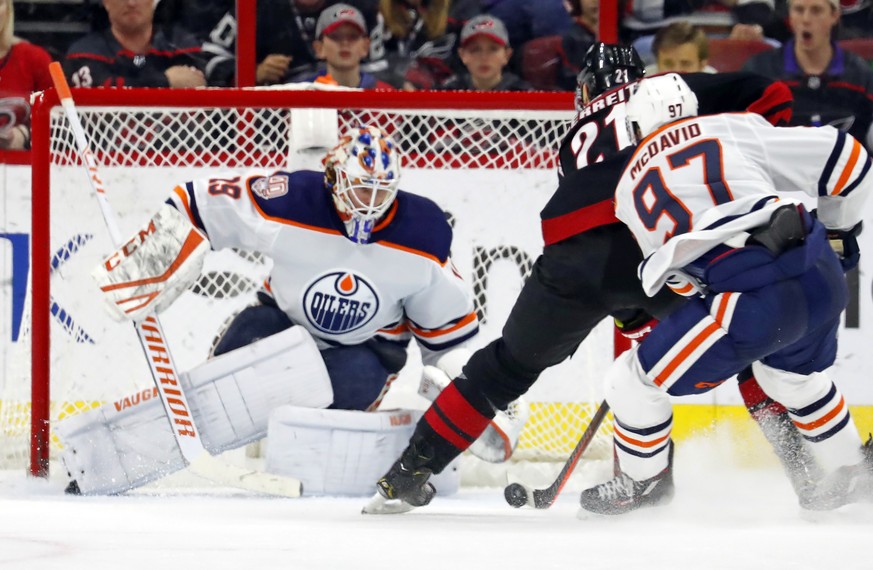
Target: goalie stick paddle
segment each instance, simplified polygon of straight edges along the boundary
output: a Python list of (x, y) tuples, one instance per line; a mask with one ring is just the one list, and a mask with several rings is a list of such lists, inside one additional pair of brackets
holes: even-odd
[(604, 399), (600, 404), (591, 421), (554, 482), (548, 487), (544, 489), (533, 489), (517, 482), (511, 484), (505, 487), (504, 496), (508, 504), (516, 508), (527, 505), (539, 509), (547, 509), (552, 505), (570, 477), (575, 467), (593, 439), (609, 410), (609, 405)]
[[(160, 322), (156, 315), (152, 314), (140, 323), (133, 323), (151, 373), (152, 378), (159, 394), (180, 451), (193, 471), (217, 481), (253, 491), (295, 497), (300, 495), (302, 488), (300, 481), (290, 478), (254, 472), (225, 473), (223, 481), (215, 465), (215, 461), (204, 448), (191, 414), (187, 399), (179, 382), (179, 377)], [(96, 159), (91, 151), (67, 81), (60, 63), (52, 62), (49, 66), (50, 75), (74, 135), (79, 154), (88, 172), (88, 178), (98, 200), (102, 215), (114, 247), (120, 247), (123, 242), (116, 215), (107, 198), (105, 189), (98, 172)]]

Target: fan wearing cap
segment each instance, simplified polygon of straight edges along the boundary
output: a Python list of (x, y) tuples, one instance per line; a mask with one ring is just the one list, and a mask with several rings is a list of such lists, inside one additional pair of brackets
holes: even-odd
[(512, 55), (508, 34), (505, 26), (501, 20), (488, 15), (479, 15), (466, 22), (461, 32), (458, 53), (468, 73), (454, 75), (437, 88), (444, 90), (503, 91), (531, 91), (531, 86), (513, 73), (504, 70)]
[(315, 54), (323, 63), (316, 72), (295, 78), (293, 82), (308, 82), (364, 89), (395, 89), (390, 85), (361, 70), (361, 61), (368, 55), (370, 43), (366, 22), (362, 13), (356, 8), (347, 4), (339, 3), (324, 9), (320, 14), (316, 24), (316, 38), (312, 43)]

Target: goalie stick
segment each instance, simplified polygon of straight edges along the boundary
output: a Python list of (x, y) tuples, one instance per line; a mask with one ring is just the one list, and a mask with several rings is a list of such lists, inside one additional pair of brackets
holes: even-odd
[(505, 487), (504, 495), (507, 502), (516, 509), (526, 505), (539, 509), (547, 509), (553, 504), (568, 480), (579, 460), (590, 444), (609, 411), (609, 404), (603, 399), (588, 426), (555, 480), (549, 487), (542, 489), (533, 489), (517, 482), (511, 484)]
[[(133, 323), (151, 373), (176, 441), (192, 472), (217, 482), (252, 491), (294, 497), (299, 497), (303, 486), (299, 480), (229, 466), (212, 457), (204, 448), (190, 411), (187, 399), (178, 380), (178, 375), (160, 321), (153, 313), (140, 323)], [(103, 218), (114, 247), (123, 246), (123, 240), (114, 211), (108, 201), (103, 184), (99, 176), (95, 157), (91, 151), (68, 84), (60, 63), (52, 62), (49, 66), (50, 75), (64, 111), (72, 129), (80, 157), (87, 169), (89, 180), (97, 198)]]

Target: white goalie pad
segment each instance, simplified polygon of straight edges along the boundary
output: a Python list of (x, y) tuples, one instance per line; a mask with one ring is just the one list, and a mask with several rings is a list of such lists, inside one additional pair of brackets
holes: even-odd
[[(296, 326), (242, 348), (223, 354), (180, 376), (180, 382), (185, 391), (194, 421), (200, 432), (203, 445), (212, 454), (239, 447), (266, 435), (270, 412), (278, 406), (293, 403), (303, 406), (326, 407), (333, 401), (333, 392), (325, 366), (313, 339), (305, 329)], [(156, 388), (151, 388), (126, 398), (59, 422), (56, 429), (63, 446), (62, 459), (68, 472), (83, 494), (116, 494), (135, 488), (184, 468), (186, 464), (179, 450)]]
[(270, 412), (279, 406), (293, 404), (303, 407), (324, 408), (333, 403), (333, 390), (327, 370), (313, 338), (303, 327), (294, 326), (281, 332), (211, 359), (190, 371), (180, 375), (180, 382), (184, 389), (204, 446), (210, 453), (215, 454), (261, 439), (266, 435)]
[(81, 494), (117, 494), (146, 484), (184, 468), (187, 464), (178, 447), (156, 388), (149, 388), (135, 394), (61, 421), (55, 427), (63, 448), (61, 457), (70, 478), (75, 481)]
[[(521, 432), (530, 416), (529, 406), (524, 398), (520, 397), (509, 405), (506, 411), (497, 411), (495, 416), (480, 436), (469, 448), (470, 452), (481, 459), (493, 463), (500, 463), (508, 460), (517, 446)], [(454, 378), (461, 374), (462, 368), (469, 358), (469, 350), (459, 349), (448, 353), (439, 359), (436, 366), (424, 366), (419, 387), (419, 394), (432, 402), (438, 395)]]
[(155, 215), (146, 226), (108, 257), (91, 273), (104, 295), (111, 316), (118, 320), (128, 319), (140, 321), (153, 312), (160, 312), (166, 308), (196, 280), (200, 273), (205, 256), (211, 247), (203, 234), (189, 222), (184, 215), (166, 203)]
[[(269, 425), (265, 468), (267, 472), (302, 480), (303, 496), (371, 496), (375, 491), (375, 483), (400, 456), (407, 445), (422, 411), (400, 410), (369, 412), (341, 410), (318, 410), (293, 406), (284, 406), (273, 411)], [(431, 481), (441, 496), (457, 493), (460, 475), (457, 459), (440, 474), (432, 477)]]

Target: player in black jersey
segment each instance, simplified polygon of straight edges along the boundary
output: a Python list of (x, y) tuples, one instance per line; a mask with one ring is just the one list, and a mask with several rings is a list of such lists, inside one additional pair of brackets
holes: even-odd
[[(406, 450), (376, 486), (384, 498), (400, 499), (414, 506), (426, 505), (435, 494), (428, 481), (431, 474), (440, 472), (478, 437), (487, 421), (530, 388), (542, 371), (569, 358), (596, 325), (611, 315), (624, 335), (637, 337), (684, 302), (683, 297), (664, 291), (653, 297), (646, 296), (636, 275), (642, 255), (630, 231), (614, 217), (613, 194), (632, 149), (626, 129), (624, 103), (630, 94), (631, 84), (644, 76), (644, 65), (633, 48), (596, 43), (587, 51), (577, 93), (578, 119), (563, 140), (559, 156), (560, 186), (541, 213), (545, 246), (519, 296), (499, 338), (473, 354), (461, 373), (437, 398), (419, 422)], [(785, 124), (791, 116), (791, 95), (786, 85), (748, 73), (706, 74), (683, 75), (700, 100), (700, 114), (728, 111), (756, 111), (774, 124)], [(759, 407), (768, 405), (762, 392)]]

